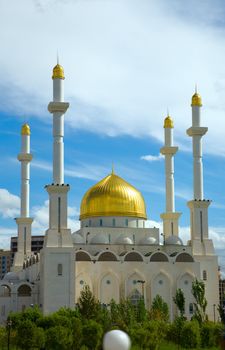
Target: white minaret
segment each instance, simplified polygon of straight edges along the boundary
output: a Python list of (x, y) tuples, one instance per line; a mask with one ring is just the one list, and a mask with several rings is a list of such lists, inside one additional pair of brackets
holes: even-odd
[(172, 235), (178, 236), (178, 220), (181, 214), (182, 213), (175, 212), (174, 188), (174, 157), (179, 147), (174, 147), (173, 142), (173, 122), (169, 114), (164, 121), (164, 129), (165, 145), (161, 148), (160, 152), (165, 156), (165, 180), (166, 190), (166, 212), (161, 214), (161, 218), (163, 219), (163, 226), (164, 236), (165, 240)]
[(49, 102), (48, 109), (53, 116), (53, 184), (45, 186), (49, 196), (49, 226), (45, 236), (44, 247), (41, 251), (41, 260), (40, 278), (42, 282), (41, 287), (41, 298), (42, 310), (45, 315), (58, 310), (60, 306), (74, 308), (75, 292), (75, 284), (70, 282), (74, 280), (75, 272), (75, 257), (72, 238), (71, 231), (67, 226), (67, 194), (70, 188), (68, 184), (64, 184), (64, 114), (69, 107), (69, 103), (64, 102), (64, 72), (63, 67), (58, 64), (53, 68), (53, 102)]
[(202, 137), (207, 133), (208, 129), (207, 127), (201, 127), (201, 112), (202, 102), (201, 97), (196, 91), (192, 98), (192, 125), (187, 131), (188, 136), (192, 137), (193, 161), (193, 199), (187, 203), (190, 209), (191, 233), (191, 240), (194, 254), (203, 254), (203, 248), (202, 243), (204, 242), (204, 251), (205, 253), (208, 249), (210, 253), (212, 248), (207, 248), (208, 232), (208, 208), (211, 202), (211, 201), (204, 199), (203, 176), (202, 151)]
[(52, 77), (53, 81), (53, 102), (49, 102), (48, 109), (53, 116), (53, 183), (46, 186), (46, 189), (49, 194), (49, 230), (47, 230), (45, 245), (49, 246), (70, 246), (72, 242), (71, 234), (67, 227), (67, 194), (69, 190), (69, 185), (64, 183), (64, 114), (67, 110), (70, 104), (64, 101), (64, 71), (61, 65), (57, 64), (54, 68)]
[(17, 270), (23, 267), (23, 263), (26, 258), (31, 255), (31, 226), (33, 219), (29, 217), (29, 204), (30, 182), (30, 163), (32, 159), (32, 156), (30, 152), (30, 128), (28, 124), (23, 124), (21, 131), (21, 152), (18, 156), (18, 159), (21, 163), (21, 202), (20, 217), (16, 219), (18, 227), (18, 235), (17, 252), (14, 259), (13, 270)]

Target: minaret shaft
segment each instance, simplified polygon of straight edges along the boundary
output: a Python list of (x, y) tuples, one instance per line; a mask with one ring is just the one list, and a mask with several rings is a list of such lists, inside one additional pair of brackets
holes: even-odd
[(49, 228), (46, 232), (45, 243), (45, 247), (68, 247), (72, 246), (71, 232), (67, 227), (67, 210), (68, 206), (67, 201), (67, 194), (69, 190), (69, 185), (64, 185), (64, 115), (70, 104), (64, 101), (64, 72), (62, 67), (58, 63), (53, 70), (53, 101), (49, 103), (48, 108), (49, 112), (53, 114), (53, 184), (45, 186), (49, 196)]
[(193, 164), (193, 200), (189, 201), (187, 204), (190, 209), (191, 242), (193, 254), (201, 255), (202, 254), (206, 254), (207, 250), (211, 255), (213, 251), (213, 245), (209, 242), (208, 235), (208, 208), (211, 202), (211, 201), (204, 199), (203, 173), (202, 150), (202, 137), (208, 132), (208, 128), (201, 126), (201, 108), (202, 104), (201, 97), (196, 91), (192, 98), (192, 126), (187, 130), (187, 134), (192, 138)]
[[(53, 111), (53, 136), (54, 140), (53, 147), (53, 183), (56, 184), (60, 184), (60, 185), (64, 183), (64, 111)], [(53, 80), (53, 102), (59, 103), (64, 102), (64, 80), (59, 78)]]
[(165, 238), (167, 238), (171, 235), (178, 235), (178, 220), (181, 214), (175, 212), (174, 188), (174, 156), (178, 149), (178, 147), (173, 147), (173, 123), (171, 118), (169, 116), (165, 119), (164, 128), (164, 136), (165, 144), (163, 148), (159, 151), (165, 156), (165, 177), (166, 199), (166, 212), (161, 214), (161, 218), (163, 219), (163, 229)]
[(30, 153), (30, 127), (26, 124), (22, 126), (21, 137), (21, 152), (18, 156), (18, 159), (21, 163), (21, 196), (20, 217), (16, 219), (18, 227), (18, 237), (17, 252), (16, 252), (13, 264), (13, 270), (16, 271), (22, 268), (24, 261), (31, 253), (31, 227), (33, 219), (29, 217), (29, 207), (30, 185), (30, 163), (32, 159), (32, 155)]

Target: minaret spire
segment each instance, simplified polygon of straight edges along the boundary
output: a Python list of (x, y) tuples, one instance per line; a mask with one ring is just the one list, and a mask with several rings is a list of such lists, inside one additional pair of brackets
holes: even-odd
[(167, 109), (167, 116), (164, 121), (164, 132), (165, 142), (164, 146), (160, 151), (165, 157), (165, 174), (166, 196), (166, 212), (161, 214), (161, 218), (163, 219), (163, 227), (165, 238), (167, 238), (171, 235), (178, 235), (178, 220), (181, 214), (175, 211), (174, 188), (174, 157), (179, 147), (174, 147), (173, 142), (173, 121), (169, 115), (169, 111)]
[(30, 213), (29, 212), (30, 183), (30, 163), (32, 159), (32, 156), (30, 152), (30, 128), (28, 124), (23, 124), (21, 131), (21, 152), (18, 156), (18, 159), (21, 163), (21, 196), (20, 217), (16, 219), (18, 227), (18, 237), (17, 252), (14, 259), (13, 269), (16, 270), (22, 268), (25, 258), (31, 255), (31, 226), (33, 219), (29, 217)]

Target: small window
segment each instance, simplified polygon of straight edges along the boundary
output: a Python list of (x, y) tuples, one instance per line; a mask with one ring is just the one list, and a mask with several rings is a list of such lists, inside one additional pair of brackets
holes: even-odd
[(203, 270), (203, 280), (206, 281), (207, 279), (207, 271), (205, 270)]
[(136, 220), (136, 226), (138, 229), (138, 220)]
[(58, 264), (58, 276), (62, 276), (63, 268), (62, 264)]
[(89, 227), (90, 227), (92, 222), (91, 221), (90, 219), (89, 221)]
[(100, 218), (100, 226), (102, 226), (103, 222), (102, 218), (101, 220)]
[(193, 305), (193, 303), (190, 303), (189, 306), (189, 314), (193, 314), (194, 310)]
[(116, 221), (115, 218), (113, 218), (112, 223), (113, 227), (117, 226), (116, 225)]
[(125, 222), (125, 226), (128, 226), (128, 219), (126, 219)]

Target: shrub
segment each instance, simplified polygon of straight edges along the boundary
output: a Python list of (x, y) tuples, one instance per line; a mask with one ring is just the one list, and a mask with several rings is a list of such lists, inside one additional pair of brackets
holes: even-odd
[(137, 327), (129, 331), (131, 337), (134, 344), (140, 347), (140, 349), (157, 350), (159, 347), (166, 334), (166, 330), (167, 326), (164, 322), (156, 321), (149, 321), (144, 323), (142, 327)]
[(201, 338), (200, 335), (199, 323), (198, 322), (194, 320), (195, 321), (185, 322), (185, 323), (181, 332), (181, 344), (184, 348), (188, 348), (191, 349), (199, 347), (200, 345)]
[(46, 349), (51, 350), (67, 350), (71, 348), (73, 341), (71, 330), (61, 326), (50, 327), (46, 332)]
[(181, 337), (182, 331), (186, 321), (185, 320), (183, 317), (177, 317), (173, 322), (173, 323), (168, 326), (167, 336), (166, 334), (166, 336), (167, 340), (171, 341), (179, 345), (181, 344)]
[(208, 323), (203, 323), (201, 327), (201, 346), (204, 347), (211, 347), (218, 346), (219, 342), (220, 341), (223, 328), (223, 325), (218, 323), (216, 324), (215, 324), (211, 322), (206, 322)]
[(94, 349), (94, 350), (99, 348), (102, 341), (103, 334), (103, 330), (100, 324), (93, 320), (89, 320), (83, 327), (83, 345), (87, 346), (88, 349)]

